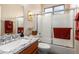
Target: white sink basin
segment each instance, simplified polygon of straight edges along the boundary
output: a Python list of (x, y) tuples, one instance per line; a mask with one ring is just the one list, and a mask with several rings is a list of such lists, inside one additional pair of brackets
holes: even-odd
[(23, 39), (21, 40), (13, 41), (13, 42), (0, 46), (0, 50), (7, 52), (12, 51), (15, 49), (16, 49), (22, 45), (25, 44), (29, 43), (30, 40)]

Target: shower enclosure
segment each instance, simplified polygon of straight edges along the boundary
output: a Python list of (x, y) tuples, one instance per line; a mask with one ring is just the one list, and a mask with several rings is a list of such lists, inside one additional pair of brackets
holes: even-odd
[[(40, 41), (41, 40), (43, 42), (55, 45), (68, 48), (74, 48), (75, 44), (75, 15), (77, 12), (77, 8), (71, 8), (73, 9), (63, 10), (58, 11), (58, 13), (46, 12), (48, 13), (42, 13), (42, 16), (41, 14), (39, 15), (38, 16), (38, 33), (41, 37)], [(60, 13), (63, 12), (65, 13)]]

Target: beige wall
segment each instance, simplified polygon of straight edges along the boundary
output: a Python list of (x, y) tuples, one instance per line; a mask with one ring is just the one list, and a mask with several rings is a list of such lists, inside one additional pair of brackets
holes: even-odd
[(23, 10), (22, 6), (14, 4), (15, 5), (11, 4), (5, 5), (6, 4), (2, 5), (2, 15), (1, 13), (3, 19), (4, 18), (11, 18), (16, 17), (23, 16)]
[(20, 17), (23, 16), (23, 7), (20, 5), (13, 4), (15, 5), (11, 4), (3, 4), (5, 5), (1, 5), (1, 18), (2, 16), (1, 23), (1, 30), (2, 28), (1, 33), (2, 35), (5, 34), (4, 22), (5, 20), (9, 20), (13, 21), (13, 33), (16, 33), (16, 17)]

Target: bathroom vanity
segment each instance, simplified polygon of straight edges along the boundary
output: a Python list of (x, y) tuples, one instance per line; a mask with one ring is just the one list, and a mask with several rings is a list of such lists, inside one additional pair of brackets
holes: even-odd
[(38, 53), (38, 41), (37, 41), (33, 43), (29, 46), (23, 49), (22, 51), (16, 53), (23, 54), (34, 54)]
[(26, 37), (28, 38), (15, 38), (17, 39), (13, 41), (2, 45), (0, 45), (0, 54), (36, 54), (38, 51), (38, 38), (30, 37)]

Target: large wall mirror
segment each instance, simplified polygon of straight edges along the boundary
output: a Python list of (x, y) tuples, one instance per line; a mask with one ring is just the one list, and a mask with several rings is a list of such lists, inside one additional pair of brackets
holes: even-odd
[(16, 30), (17, 28), (16, 32), (19, 33), (23, 32), (24, 34), (24, 17), (19, 17), (15, 19), (17, 20), (16, 21), (17, 25), (16, 23)]
[(0, 20), (0, 36), (1, 34), (1, 18)]

